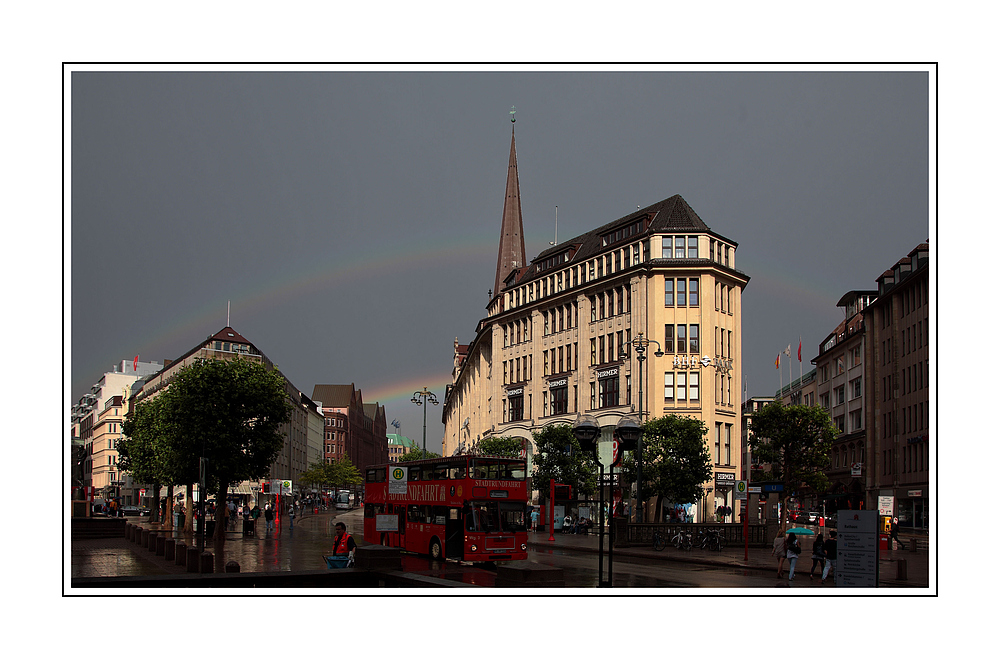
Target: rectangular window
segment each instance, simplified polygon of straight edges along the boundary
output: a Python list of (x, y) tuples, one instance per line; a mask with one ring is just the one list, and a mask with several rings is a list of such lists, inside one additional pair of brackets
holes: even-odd
[(668, 259), (672, 257), (672, 237), (666, 236), (662, 240), (662, 258)]
[(699, 388), (699, 373), (695, 371), (690, 372), (689, 385), (689, 396), (691, 401), (697, 401), (700, 399)]
[(670, 307), (674, 306), (674, 281), (671, 279), (665, 279), (665, 306)]
[(686, 331), (687, 327), (684, 325), (676, 325), (676, 333), (677, 353), (683, 353), (687, 352), (686, 345)]
[(682, 401), (686, 400), (686, 380), (687, 372), (679, 372), (676, 374), (677, 390), (677, 400)]
[(664, 348), (663, 347), (664, 352), (669, 353), (674, 353), (674, 325), (665, 325)]
[(552, 404), (552, 414), (566, 414), (568, 409), (568, 388), (565, 386), (551, 390)]
[(699, 294), (698, 296), (699, 289), (698, 280), (697, 278), (693, 278), (689, 280), (689, 306), (699, 306)]
[(670, 372), (665, 372), (664, 377), (664, 397), (666, 401), (674, 401), (674, 373)]
[(695, 324), (689, 325), (689, 351), (692, 353), (700, 353), (699, 330), (699, 326)]
[(599, 402), (601, 408), (618, 406), (619, 396), (619, 385), (617, 376), (599, 380), (599, 393), (600, 397)]
[(861, 376), (851, 381), (851, 399), (859, 398), (862, 394), (862, 381)]
[(519, 421), (523, 419), (523, 414), (524, 410), (523, 405), (523, 395), (519, 396), (509, 397), (510, 409), (510, 416), (509, 421)]
[(692, 259), (698, 258), (698, 240), (697, 236), (692, 236), (687, 239), (688, 247), (688, 251), (687, 258)]
[(679, 279), (676, 281), (677, 291), (677, 306), (686, 306), (686, 295), (685, 291), (686, 285), (686, 281), (683, 279)]
[(679, 236), (674, 239), (674, 258), (679, 259), (683, 259), (685, 255), (685, 244), (683, 236)]

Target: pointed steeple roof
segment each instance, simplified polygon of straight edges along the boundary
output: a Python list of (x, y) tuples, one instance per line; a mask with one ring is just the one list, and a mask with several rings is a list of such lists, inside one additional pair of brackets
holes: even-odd
[(504, 202), (495, 284), (493, 290), (493, 296), (498, 295), (504, 282), (511, 272), (526, 265), (517, 166), (514, 132), (512, 126), (512, 132), (505, 197)]

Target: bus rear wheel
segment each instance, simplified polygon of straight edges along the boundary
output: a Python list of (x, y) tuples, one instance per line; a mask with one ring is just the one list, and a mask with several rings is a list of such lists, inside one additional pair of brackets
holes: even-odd
[(442, 557), (442, 549), (440, 541), (436, 538), (431, 540), (429, 548), (429, 554), (432, 559), (436, 560), (440, 560)]

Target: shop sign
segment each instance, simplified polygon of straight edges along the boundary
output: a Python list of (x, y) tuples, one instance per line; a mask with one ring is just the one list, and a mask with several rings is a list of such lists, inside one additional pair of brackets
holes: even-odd
[(922, 490), (908, 490), (907, 492), (907, 496), (910, 497), (914, 497), (918, 498), (923, 496), (922, 494)]
[(715, 484), (716, 488), (721, 487), (733, 487), (736, 482), (735, 473), (721, 472), (716, 472), (715, 477)]
[(620, 370), (616, 367), (611, 369), (602, 370), (597, 372), (597, 377), (601, 379), (605, 378), (614, 377), (618, 376)]
[(719, 358), (713, 359), (707, 356), (698, 357), (695, 355), (675, 354), (673, 358), (673, 368), (691, 368), (715, 366), (719, 371), (728, 372), (732, 370), (732, 360)]
[(567, 378), (561, 378), (561, 379), (550, 381), (548, 384), (549, 388), (555, 388), (563, 386), (567, 386), (568, 382)]
[(511, 389), (507, 390), (507, 396), (510, 397), (517, 396), (523, 394), (523, 387), (517, 387), (519, 388)]

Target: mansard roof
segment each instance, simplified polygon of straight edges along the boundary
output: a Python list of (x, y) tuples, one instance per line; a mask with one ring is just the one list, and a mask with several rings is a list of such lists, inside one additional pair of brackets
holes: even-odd
[(520, 284), (543, 275), (535, 265), (552, 256), (556, 256), (568, 252), (570, 257), (566, 264), (582, 262), (606, 251), (608, 247), (602, 242), (602, 237), (620, 228), (632, 226), (640, 220), (644, 221), (644, 228), (634, 236), (642, 237), (658, 233), (674, 232), (687, 233), (710, 233), (736, 247), (738, 243), (713, 232), (681, 196), (677, 194), (668, 198), (624, 216), (581, 235), (544, 250), (531, 261), (532, 265), (519, 274), (516, 281)]

